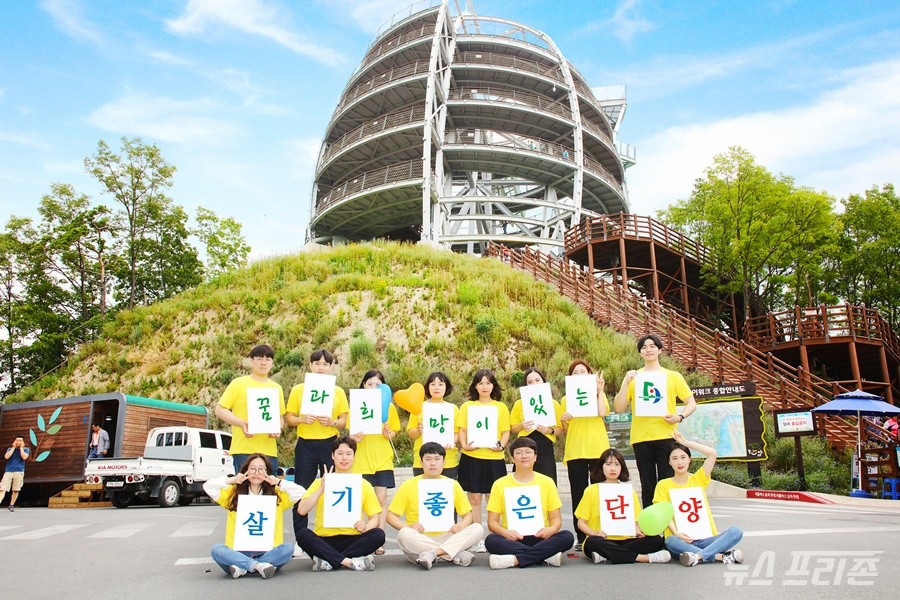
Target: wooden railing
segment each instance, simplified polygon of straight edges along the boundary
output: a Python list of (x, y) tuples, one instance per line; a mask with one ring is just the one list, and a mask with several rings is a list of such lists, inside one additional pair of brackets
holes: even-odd
[[(578, 265), (531, 249), (510, 249), (493, 243), (488, 246), (486, 255), (498, 258), (515, 268), (530, 273), (535, 279), (554, 285), (561, 293), (586, 310), (591, 317), (599, 323), (636, 336), (651, 332), (660, 335), (669, 352), (684, 365), (705, 374), (717, 382), (753, 380), (768, 409), (819, 406), (837, 393), (848, 390), (835, 383), (824, 380), (801, 368), (790, 365), (745, 343), (686, 317), (663, 304), (637, 296), (621, 285), (597, 278)], [(825, 416), (825, 433), (830, 441), (837, 446), (856, 445), (857, 425), (841, 417)], [(886, 431), (872, 423), (865, 423), (866, 436), (881, 441), (886, 438)]]
[(618, 213), (614, 215), (602, 215), (592, 219), (586, 219), (565, 232), (565, 248), (567, 253), (586, 245), (593, 241), (604, 240), (610, 238), (627, 237), (641, 240), (652, 241), (673, 251), (682, 254), (687, 258), (702, 265), (707, 264), (710, 259), (709, 252), (704, 246), (651, 217), (631, 214)]
[(878, 341), (895, 357), (900, 359), (900, 338), (880, 315), (877, 310), (861, 305), (842, 304), (804, 308), (796, 307), (791, 310), (770, 313), (750, 319), (745, 323), (744, 334), (746, 341), (758, 347), (775, 347), (786, 342), (817, 340), (828, 340), (832, 338), (848, 338)]

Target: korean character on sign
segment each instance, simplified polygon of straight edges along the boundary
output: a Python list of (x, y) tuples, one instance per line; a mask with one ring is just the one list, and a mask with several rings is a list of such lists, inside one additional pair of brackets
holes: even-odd
[(488, 430), (489, 428), (489, 417), (485, 416), (484, 418), (477, 421), (476, 422), (476, 428)]
[(445, 415), (442, 414), (437, 417), (429, 417), (429, 426), (438, 429), (442, 433), (446, 432), (445, 426), (448, 419)]
[(437, 491), (439, 492), (427, 492), (427, 498), (423, 503), (427, 508), (431, 515), (437, 517), (442, 515), (445, 507), (449, 504), (449, 501), (445, 498), (443, 492)]
[(576, 399), (579, 406), (587, 406), (588, 402), (588, 396), (587, 391), (579, 387), (576, 391)]
[(352, 488), (348, 486), (342, 489), (332, 490), (332, 497), (337, 496), (337, 499), (330, 505), (334, 507), (341, 503), (346, 497), (347, 508), (345, 509), (349, 512), (351, 511), (352, 503)]
[(247, 528), (247, 533), (251, 536), (262, 536), (264, 524), (268, 517), (265, 516), (262, 511), (250, 512), (248, 518), (241, 524)]
[(625, 510), (628, 505), (623, 495), (617, 495), (612, 498), (608, 498), (604, 500), (606, 506), (606, 510), (612, 519), (617, 520), (622, 520), (626, 519)]
[(266, 421), (272, 421), (272, 416), (269, 410), (271, 402), (269, 397), (258, 397), (257, 402), (260, 410), (261, 418)]
[(539, 395), (530, 399), (530, 405), (533, 407), (535, 414), (542, 415), (546, 415), (548, 414), (544, 406), (544, 403), (541, 395)]
[(519, 519), (530, 519), (535, 517), (535, 511), (537, 507), (536, 505), (532, 503), (532, 499), (528, 495), (522, 494), (516, 500), (516, 504), (512, 509), (517, 515)]
[(324, 404), (325, 400), (330, 395), (324, 390), (312, 390), (310, 400), (313, 403), (320, 403)]
[(687, 515), (687, 520), (691, 523), (695, 523), (699, 521), (700, 517), (700, 513), (699, 511), (703, 509), (703, 504), (700, 498), (692, 497), (694, 498), (689, 498), (679, 503), (677, 509), (682, 513)]
[(365, 401), (362, 404), (361, 414), (362, 412), (362, 419), (367, 420), (374, 418), (374, 410), (370, 409)]

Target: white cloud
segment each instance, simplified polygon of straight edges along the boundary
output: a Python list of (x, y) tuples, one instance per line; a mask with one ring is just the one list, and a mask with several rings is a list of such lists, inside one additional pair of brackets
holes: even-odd
[(193, 66), (193, 62), (168, 52), (156, 50), (146, 52), (148, 56), (159, 62), (166, 64), (178, 66)]
[(126, 90), (121, 97), (96, 109), (89, 115), (88, 122), (102, 129), (128, 136), (143, 136), (181, 144), (207, 144), (220, 143), (235, 133), (235, 128), (230, 122), (210, 115), (220, 108), (215, 101), (207, 99), (191, 100), (187, 101)]
[(0, 141), (8, 142), (26, 147), (44, 150), (49, 150), (53, 147), (46, 142), (40, 139), (37, 135), (11, 131), (4, 131), (0, 130)]
[(637, 13), (640, 0), (622, 0), (617, 7), (612, 17), (591, 23), (585, 26), (581, 31), (608, 31), (614, 36), (623, 42), (630, 43), (637, 34), (647, 33), (656, 29), (656, 25)]
[(282, 12), (272, 6), (266, 6), (259, 0), (189, 0), (183, 14), (166, 22), (167, 30), (182, 36), (202, 34), (212, 25), (220, 25), (267, 38), (299, 54), (311, 57), (325, 64), (334, 65), (343, 62), (341, 54), (335, 50), (307, 39), (303, 36), (282, 26), (287, 18)]
[(98, 44), (103, 42), (103, 37), (97, 27), (83, 16), (81, 6), (74, 0), (41, 0), (41, 8), (51, 16), (56, 27), (74, 39)]
[(842, 72), (840, 85), (822, 94), (810, 104), (778, 110), (752, 113), (709, 122), (701, 122), (668, 128), (636, 143), (639, 163), (627, 173), (633, 213), (650, 214), (678, 199), (689, 197), (695, 178), (703, 177), (714, 156), (735, 145), (744, 147), (772, 172), (793, 176), (798, 184), (821, 189), (839, 197), (896, 179), (900, 153), (896, 140), (900, 139), (900, 97), (895, 93), (900, 87), (900, 57)]
[(286, 140), (283, 145), (285, 154), (290, 162), (290, 176), (294, 179), (307, 182), (311, 187), (321, 147), (322, 139), (318, 137), (298, 137)]

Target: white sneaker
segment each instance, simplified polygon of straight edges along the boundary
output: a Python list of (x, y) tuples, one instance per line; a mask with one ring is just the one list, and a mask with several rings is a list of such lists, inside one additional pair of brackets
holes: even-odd
[(301, 558), (305, 555), (303, 551), (297, 543), (295, 543), (293, 552), (292, 557), (295, 558)]
[(461, 550), (453, 559), (453, 563), (459, 566), (467, 567), (471, 565), (474, 560), (474, 556), (471, 551)]
[(477, 553), (486, 553), (487, 551), (485, 545), (484, 540), (480, 540), (480, 541), (469, 549), (470, 552)]
[(372, 555), (368, 555), (363, 557), (355, 557), (351, 559), (352, 563), (352, 570), (357, 571), (374, 571), (375, 569), (374, 559)]
[(332, 565), (327, 561), (319, 557), (313, 557), (312, 562), (313, 562), (312, 569), (314, 571), (329, 571), (333, 570)]
[(743, 563), (743, 558), (742, 551), (737, 548), (733, 549), (722, 553), (722, 562), (726, 564)]
[(601, 564), (607, 562), (607, 558), (603, 556), (596, 552), (592, 552), (589, 558), (586, 554), (585, 557), (592, 561), (595, 564)]
[(428, 550), (420, 553), (416, 560), (417, 564), (425, 568), (426, 570), (430, 570), (433, 566), (437, 558), (434, 550)]
[(689, 552), (684, 552), (680, 554), (679, 560), (682, 565), (686, 567), (692, 567), (696, 565), (700, 562), (700, 557), (698, 554)]
[(264, 562), (258, 562), (256, 566), (256, 572), (260, 574), (263, 579), (267, 579), (273, 576), (276, 572), (276, 568), (272, 564)]
[(550, 566), (560, 567), (562, 562), (563, 553), (559, 552), (548, 558), (543, 561)]
[(230, 565), (229, 570), (233, 579), (239, 578), (247, 574), (247, 570), (240, 567), (236, 565)]
[(666, 550), (661, 550), (648, 554), (649, 563), (666, 563), (670, 562), (671, 558), (671, 554)]
[(516, 557), (513, 555), (508, 555), (492, 554), (489, 559), (490, 569), (504, 569), (514, 567), (516, 566)]

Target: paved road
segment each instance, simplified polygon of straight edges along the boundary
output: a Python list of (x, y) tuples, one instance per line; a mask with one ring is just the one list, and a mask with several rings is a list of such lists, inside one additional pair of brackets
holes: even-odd
[(163, 509), (155, 507), (61, 510), (22, 508), (13, 513), (0, 509), (0, 598), (53, 598), (218, 598), (264, 592), (275, 596), (369, 598), (404, 597), (425, 598), (598, 598), (614, 591), (616, 598), (695, 598), (752, 597), (784, 600), (787, 593), (796, 598), (896, 598), (900, 543), (900, 511), (888, 502), (885, 506), (844, 506), (723, 498), (713, 500), (714, 513), (720, 529), (738, 523), (747, 533), (741, 545), (746, 558), (742, 571), (726, 569), (723, 565), (702, 565), (688, 570), (675, 562), (667, 565), (594, 565), (573, 554), (559, 570), (547, 566), (491, 572), (484, 553), (468, 569), (443, 564), (430, 572), (405, 562), (395, 544), (396, 532), (389, 529), (388, 556), (378, 557), (376, 571), (369, 573), (340, 572), (312, 573), (309, 559), (295, 559), (273, 579), (265, 582), (255, 577), (232, 581), (208, 558), (209, 547), (224, 538), (224, 512), (218, 506), (204, 505)]

